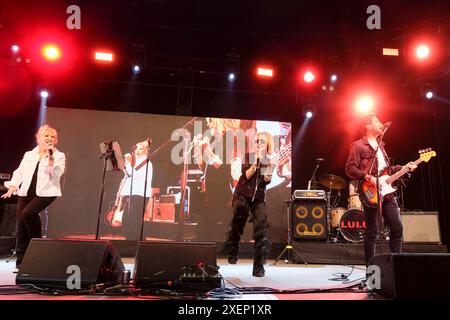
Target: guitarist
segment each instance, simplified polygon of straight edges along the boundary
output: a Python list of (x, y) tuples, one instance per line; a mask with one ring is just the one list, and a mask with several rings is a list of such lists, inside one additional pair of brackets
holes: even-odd
[[(387, 125), (383, 125), (374, 113), (370, 113), (362, 116), (359, 120), (358, 127), (363, 137), (350, 145), (350, 149), (347, 161), (345, 167), (345, 171), (348, 177), (353, 180), (366, 181), (376, 186), (377, 164), (380, 173), (387, 169), (390, 175), (402, 169), (402, 166), (390, 166), (383, 142), (378, 148), (379, 137), (387, 130)], [(400, 253), (401, 251), (403, 228), (400, 215), (400, 210), (395, 196), (393, 194), (385, 196), (382, 203), (382, 213), (385, 224), (390, 228), (390, 236), (389, 245), (391, 253)], [(376, 239), (379, 232), (381, 218), (377, 213), (377, 207), (369, 206), (365, 201), (362, 201), (366, 219), (366, 232), (364, 242), (364, 249), (366, 266), (375, 254)], [(411, 162), (405, 166), (409, 171), (413, 171), (417, 166)], [(362, 200), (364, 196), (360, 194)]]

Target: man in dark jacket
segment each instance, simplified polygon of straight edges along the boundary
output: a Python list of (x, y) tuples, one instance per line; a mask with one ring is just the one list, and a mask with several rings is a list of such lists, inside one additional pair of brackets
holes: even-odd
[[(385, 132), (388, 126), (381, 123), (375, 114), (366, 114), (359, 119), (359, 128), (363, 134), (362, 138), (356, 141), (351, 144), (348, 158), (346, 163), (345, 170), (348, 177), (353, 180), (365, 180), (376, 187), (377, 167), (379, 174), (387, 169), (390, 175), (402, 169), (402, 166), (390, 166), (387, 154), (384, 148), (384, 142), (379, 147), (379, 139), (383, 132)], [(385, 223), (390, 229), (390, 235), (389, 246), (392, 253), (401, 253), (403, 228), (399, 208), (395, 195), (389, 195), (383, 198), (382, 207), (382, 215)], [(369, 206), (363, 202), (366, 221), (366, 232), (364, 242), (364, 249), (366, 264), (368, 265), (369, 261), (375, 254), (375, 246), (381, 223), (381, 218), (377, 207)], [(411, 162), (406, 165), (409, 171), (413, 171), (417, 166)]]

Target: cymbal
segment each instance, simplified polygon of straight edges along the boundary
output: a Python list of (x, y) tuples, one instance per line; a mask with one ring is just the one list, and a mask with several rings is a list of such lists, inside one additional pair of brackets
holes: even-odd
[(338, 176), (331, 174), (324, 174), (319, 177), (319, 183), (324, 186), (328, 188), (335, 189), (339, 190), (345, 188), (347, 185), (346, 181), (342, 178)]

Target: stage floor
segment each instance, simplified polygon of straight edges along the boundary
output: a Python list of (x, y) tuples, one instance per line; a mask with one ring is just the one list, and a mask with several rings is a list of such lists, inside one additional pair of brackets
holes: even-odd
[[(345, 292), (322, 292), (330, 288), (341, 288), (360, 283), (365, 274), (365, 266), (327, 265), (307, 264), (289, 264), (281, 260), (273, 265), (274, 260), (268, 260), (266, 266), (266, 276), (261, 278), (252, 277), (252, 259), (240, 259), (236, 265), (231, 265), (224, 259), (218, 259), (219, 271), (223, 277), (226, 289), (232, 289), (243, 288), (253, 290), (261, 288), (269, 288), (288, 291), (284, 293), (245, 293), (237, 295), (226, 295), (225, 300), (372, 300), (381, 298), (376, 295), (372, 296), (367, 293), (356, 288)], [(140, 299), (135, 297), (127, 296), (92, 296), (88, 295), (52, 296), (37, 294), (21, 294), (19, 295), (0, 295), (0, 300), (95, 300)], [(0, 261), (0, 289), (7, 285), (15, 285), (15, 276), (13, 272), (15, 265), (14, 260), (8, 262), (3, 257)], [(134, 258), (122, 258), (127, 269), (134, 270)], [(316, 293), (295, 293), (290, 291), (305, 289), (311, 290), (316, 289), (323, 291)], [(347, 280), (334, 281), (330, 279), (342, 274), (347, 275), (351, 272)]]

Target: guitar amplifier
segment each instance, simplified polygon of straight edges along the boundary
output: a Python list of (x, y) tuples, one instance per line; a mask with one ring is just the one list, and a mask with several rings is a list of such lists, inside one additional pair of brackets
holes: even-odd
[(173, 195), (161, 195), (159, 201), (155, 201), (153, 211), (153, 221), (158, 222), (167, 222), (174, 223), (175, 221), (175, 196)]
[(406, 212), (401, 212), (401, 216), (403, 225), (403, 239), (405, 243), (431, 243), (440, 244), (441, 240), (439, 222), (439, 217), (438, 212), (416, 211), (404, 211)]

